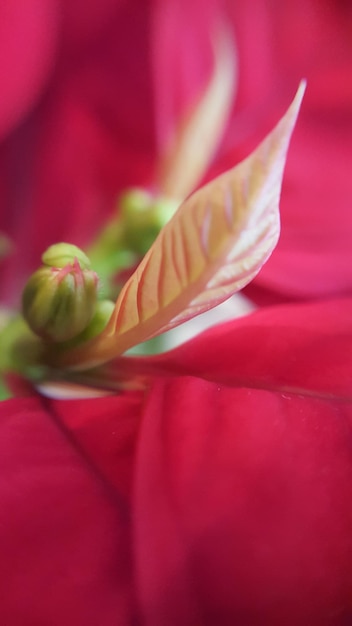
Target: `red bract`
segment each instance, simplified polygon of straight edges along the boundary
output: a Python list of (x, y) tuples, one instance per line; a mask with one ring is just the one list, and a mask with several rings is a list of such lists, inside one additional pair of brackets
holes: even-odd
[(352, 615), (352, 511), (350, 500), (352, 461), (350, 444), (352, 349), (352, 301), (342, 300), (329, 303), (268, 309), (213, 330), (164, 356), (142, 359), (121, 358), (109, 367), (111, 373), (143, 374), (150, 379), (147, 392), (126, 392), (116, 397), (84, 401), (13, 400), (2, 404), (3, 479), (2, 488), (8, 503), (1, 530), (5, 593), (0, 609), (2, 620), (11, 626), (20, 623), (83, 624), (139, 624), (146, 626), (217, 624), (248, 626), (288, 625), (337, 626), (347, 625)]
[(53, 65), (56, 52), (58, 29), (58, 0), (30, 0), (24, 4), (18, 0), (1, 4), (0, 36), (0, 70), (2, 95), (0, 107), (0, 138), (10, 131), (28, 111), (34, 104), (44, 89)]
[[(76, 626), (126, 624), (131, 622), (135, 604), (132, 600), (130, 540), (129, 510), (122, 491), (116, 493), (104, 483), (95, 469), (80, 451), (79, 445), (55, 423), (53, 414), (38, 399), (25, 399), (1, 403), (1, 449), (2, 467), (1, 480), (1, 529), (0, 536), (2, 560), (0, 621), (13, 626), (35, 624), (46, 624)], [(125, 402), (133, 416), (133, 400)], [(121, 461), (116, 457), (116, 469), (123, 466), (123, 455)], [(104, 423), (104, 407), (100, 402), (99, 411)], [(128, 422), (126, 418), (126, 439), (128, 443)], [(120, 434), (124, 419), (121, 413)], [(121, 447), (125, 442), (120, 435)], [(108, 411), (114, 410), (111, 402)]]

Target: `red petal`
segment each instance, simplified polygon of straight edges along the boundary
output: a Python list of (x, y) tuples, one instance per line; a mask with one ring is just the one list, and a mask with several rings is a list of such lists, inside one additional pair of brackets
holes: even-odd
[(139, 438), (139, 454), (137, 458), (134, 519), (139, 593), (142, 603), (146, 626), (179, 626), (213, 625), (270, 626), (274, 624), (322, 626), (347, 624), (352, 615), (352, 511), (350, 488), (352, 479), (351, 430), (352, 409), (350, 405), (250, 389), (232, 389), (192, 378), (178, 379), (156, 383), (147, 405)]
[(100, 35), (102, 30), (106, 28), (114, 17), (116, 9), (123, 0), (75, 0), (75, 3), (68, 0), (61, 0), (63, 27), (63, 36), (66, 46), (70, 49), (76, 49), (85, 45), (92, 45)]
[(352, 377), (352, 298), (311, 304), (297, 305), (284, 305), (265, 309), (213, 328), (170, 352), (146, 359), (121, 358), (106, 368), (124, 372), (148, 373), (196, 376), (231, 386), (294, 392), (299, 394), (327, 398), (352, 399), (351, 381)]
[(129, 499), (132, 481), (136, 439), (142, 412), (143, 394), (135, 392), (116, 396), (108, 396), (102, 399), (54, 401), (50, 402), (50, 408), (67, 430), (79, 444), (81, 450), (85, 453), (92, 464), (111, 486), (115, 488), (120, 496)]
[(198, 100), (210, 77), (213, 63), (212, 37), (214, 37), (219, 18), (219, 5), (217, 1), (212, 0), (205, 3), (200, 0), (195, 0), (191, 2), (181, 3), (176, 0), (170, 0), (166, 3), (162, 0), (156, 0), (152, 17), (152, 58), (154, 79), (153, 86), (155, 93), (155, 114), (160, 153), (164, 153), (169, 141), (181, 121), (189, 111), (191, 106)]
[(21, 624), (42, 624), (82, 626), (93, 624), (108, 626), (113, 624), (130, 625), (132, 620), (131, 575), (128, 538), (129, 530), (123, 498), (113, 493), (73, 440), (67, 437), (55, 421), (52, 413), (44, 410), (37, 399), (6, 401), (0, 404), (1, 506), (0, 538), (2, 599), (0, 609), (0, 622), (9, 626)]
[(47, 80), (55, 59), (59, 21), (57, 0), (32, 0), (24, 2), (17, 0), (12, 0), (8, 2), (2, 2), (1, 8), (0, 31), (0, 65), (1, 87), (0, 112), (0, 137), (11, 129), (34, 104), (40, 95)]

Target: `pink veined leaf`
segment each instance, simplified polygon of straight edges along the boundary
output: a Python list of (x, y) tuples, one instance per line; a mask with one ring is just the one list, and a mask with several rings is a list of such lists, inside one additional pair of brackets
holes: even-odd
[(280, 227), (279, 202), (286, 153), (305, 89), (303, 81), (289, 109), (275, 128), (246, 160), (197, 191), (186, 200), (163, 230), (119, 295), (114, 311), (105, 331), (85, 345), (69, 350), (62, 355), (60, 364), (78, 369), (84, 369), (112, 359), (133, 346), (174, 327), (222, 302), (251, 281), (271, 254), (278, 240)]
[(214, 70), (206, 89), (199, 101), (190, 112), (179, 128), (175, 129), (174, 137), (166, 151), (165, 157), (161, 160), (158, 185), (159, 190), (162, 195), (182, 200), (196, 187), (207, 169), (222, 137), (234, 99), (234, 95), (237, 85), (237, 63), (236, 52), (232, 35), (223, 23), (214, 36)]

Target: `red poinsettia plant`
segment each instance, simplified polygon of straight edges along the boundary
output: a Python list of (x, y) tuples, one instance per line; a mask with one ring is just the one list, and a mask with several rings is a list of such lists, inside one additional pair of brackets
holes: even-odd
[(350, 380), (345, 355), (351, 348), (351, 304), (347, 301), (267, 309), (213, 329), (171, 352), (152, 357), (120, 356), (129, 348), (219, 303), (249, 281), (259, 270), (275, 246), (279, 232), (278, 202), (286, 152), (303, 91), (303, 86), (282, 121), (247, 160), (191, 195), (166, 225), (106, 315), (97, 295), (96, 277), (86, 256), (73, 245), (53, 245), (43, 256), (43, 265), (29, 280), (23, 296), (24, 314), (32, 331), (19, 322), (11, 336), (9, 359), (43, 394), (69, 396), (72, 388), (103, 397), (87, 400), (47, 400), (39, 395), (2, 402), (3, 487), (4, 511), (1, 536), (4, 569), (2, 615), (11, 625), (22, 621), (76, 624), (200, 624), (347, 623), (351, 609), (351, 522), (348, 489), (352, 469), (346, 431), (351, 414)]
[[(43, 253), (41, 267), (31, 275), (23, 293), (23, 316), (4, 315), (0, 362), (5, 381), (18, 397), (0, 403), (1, 489), (0, 545), (2, 562), (0, 616), (4, 625), (33, 624), (112, 626), (216, 625), (263, 626), (281, 625), (346, 626), (352, 620), (352, 509), (349, 496), (352, 465), (350, 445), (352, 344), (352, 302), (348, 299), (267, 308), (211, 329), (170, 352), (146, 357), (126, 356), (127, 350), (217, 305), (250, 282), (268, 260), (279, 238), (279, 199), (287, 149), (304, 90), (303, 84), (286, 114), (272, 132), (246, 160), (188, 196), (203, 171), (218, 132), (206, 140), (206, 151), (185, 175), (178, 157), (188, 153), (183, 141), (196, 137), (188, 123), (161, 163), (157, 184), (159, 192), (182, 202), (176, 213), (163, 197), (160, 206), (147, 194), (129, 194), (117, 220), (112, 220), (86, 254), (72, 244), (54, 244)], [(107, 301), (102, 278), (107, 268), (99, 254), (104, 249), (109, 258), (106, 276), (121, 263), (121, 253), (111, 265), (111, 249), (123, 241), (129, 243), (122, 256), (133, 251), (135, 261), (148, 248), (147, 253), (125, 283), (115, 301)], [(150, 234), (159, 229), (164, 213), (174, 214), (151, 245), (139, 235), (151, 225), (143, 216), (155, 217)], [(206, 96), (211, 101), (225, 86), (223, 61)], [(201, 127), (202, 111), (199, 107), (190, 121)], [(229, 101), (225, 93), (221, 115), (210, 125), (215, 129)], [(135, 200), (148, 207), (138, 218)]]

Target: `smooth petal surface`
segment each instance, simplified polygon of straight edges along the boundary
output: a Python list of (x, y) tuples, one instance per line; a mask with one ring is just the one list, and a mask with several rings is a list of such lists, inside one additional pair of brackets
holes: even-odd
[[(121, 472), (114, 491), (88, 457), (74, 433), (75, 426), (71, 424), (70, 433), (58, 420), (53, 409), (36, 398), (12, 400), (0, 403), (1, 478), (0, 483), (1, 512), (0, 517), (1, 587), (0, 622), (9, 626), (49, 624), (53, 626), (111, 626), (117, 623), (123, 626), (130, 626), (135, 612), (135, 603), (132, 596), (130, 555), (128, 547), (129, 537), (128, 508), (123, 486), (126, 481)], [(113, 434), (105, 421), (104, 402), (89, 401), (89, 405), (75, 404), (75, 417), (78, 422), (86, 419), (88, 423), (94, 422), (94, 413), (100, 417), (100, 439), (106, 424), (104, 446), (120, 450), (115, 459), (116, 472), (122, 468), (129, 449), (127, 423), (133, 418), (135, 401), (121, 403), (116, 399), (109, 403), (110, 416), (119, 413), (119, 422), (115, 422)]]
[(224, 626), (303, 626), (346, 626), (352, 618), (352, 511), (350, 489), (352, 477), (351, 433), (352, 405), (245, 388), (231, 389), (194, 378), (176, 378), (155, 385), (146, 407), (139, 439), (134, 502), (135, 538), (139, 592), (146, 626), (191, 626), (220, 624)]
[(63, 363), (85, 367), (110, 359), (134, 345), (163, 332), (219, 304), (250, 281), (257, 273), (274, 248), (279, 234), (279, 215), (278, 208), (284, 165), (289, 142), (299, 110), (304, 91), (302, 83), (293, 102), (285, 115), (273, 131), (245, 161), (199, 190), (183, 203), (176, 214), (165, 227), (121, 292), (116, 304), (115, 310), (105, 330), (85, 347), (71, 350), (64, 354)]
[(0, 111), (0, 138), (10, 131), (13, 127), (35, 104), (42, 92), (53, 68), (57, 52), (59, 11), (59, 0), (28, 0), (24, 3), (20, 0), (12, 0), (8, 2), (1, 2), (0, 16), (0, 66), (1, 88)]

